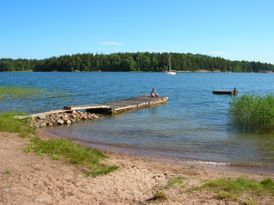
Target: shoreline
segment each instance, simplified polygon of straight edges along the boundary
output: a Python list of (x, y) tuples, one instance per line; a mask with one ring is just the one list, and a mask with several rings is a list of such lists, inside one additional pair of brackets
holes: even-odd
[[(28, 142), (29, 138), (21, 138), (17, 134), (0, 132), (0, 205), (11, 205), (22, 204), (35, 205), (54, 204), (58, 205), (71, 204), (79, 205), (84, 204), (96, 205), (109, 204), (125, 205), (129, 204), (138, 205), (163, 204), (176, 205), (180, 204), (185, 205), (193, 204), (222, 205), (230, 205), (241, 204), (250, 200), (244, 196), (236, 200), (216, 198), (216, 193), (198, 189), (207, 181), (221, 178), (234, 179), (242, 177), (246, 177), (251, 180), (261, 181), (267, 177), (274, 180), (274, 174), (256, 174), (233, 170), (226, 166), (213, 166), (182, 163), (184, 164), (175, 163), (161, 159), (156, 160), (151, 158), (139, 157), (116, 153), (106, 153), (108, 157), (104, 162), (119, 166), (117, 170), (108, 174), (95, 177), (85, 177), (83, 174), (83, 168), (57, 160), (53, 160), (47, 156), (40, 156), (33, 152), (25, 153), (23, 149)], [(255, 198), (251, 195), (253, 201), (258, 202), (258, 204), (271, 204), (274, 196), (267, 194)], [(41, 138), (53, 138), (48, 136), (42, 136), (38, 133)]]
[[(167, 71), (39, 71), (30, 70), (26, 71), (0, 71), (0, 73), (32, 73), (30, 72), (37, 73), (57, 73), (55, 72), (62, 73), (102, 73), (107, 73), (111, 72), (112, 73), (164, 73)], [(266, 74), (273, 74), (274, 72), (274, 71), (262, 71), (256, 72), (252, 71), (248, 72), (243, 71), (243, 72), (230, 71), (212, 70), (205, 70), (201, 69), (196, 71), (186, 70), (174, 70), (178, 73), (239, 73), (247, 73)]]
[[(129, 157), (136, 160), (137, 159), (147, 160), (151, 161), (164, 162), (171, 164), (182, 165), (196, 166), (212, 168), (216, 168), (222, 170), (233, 171), (254, 174), (274, 174), (273, 167), (258, 164), (246, 163), (236, 163), (226, 162), (210, 161), (195, 159), (181, 157), (179, 158), (174, 158), (165, 154), (160, 153), (156, 151), (150, 150), (141, 149), (137, 148), (104, 143), (92, 142), (82, 141), (84, 140), (70, 138), (73, 142), (89, 147), (94, 148), (104, 153), (109, 156), (117, 156)], [(51, 132), (46, 130), (46, 128), (41, 128), (43, 129), (38, 129), (38, 136), (45, 138), (64, 138), (57, 135)]]

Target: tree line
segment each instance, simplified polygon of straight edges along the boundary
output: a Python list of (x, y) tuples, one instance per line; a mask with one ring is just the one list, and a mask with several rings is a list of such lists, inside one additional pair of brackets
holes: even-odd
[(149, 71), (160, 72), (168, 70), (169, 60), (170, 55), (172, 69), (179, 71), (197, 71), (202, 70), (228, 72), (263, 72), (274, 71), (274, 66), (273, 64), (250, 61), (235, 61), (229, 60), (219, 57), (215, 57), (204, 55), (186, 53), (188, 54), (180, 53), (160, 53), (138, 52), (136, 53), (125, 53), (103, 54), (93, 54), (91, 53), (85, 54), (65, 55), (57, 57), (53, 57), (40, 60), (26, 59), (16, 59), (4, 58), (0, 59), (0, 72), (3, 71)]

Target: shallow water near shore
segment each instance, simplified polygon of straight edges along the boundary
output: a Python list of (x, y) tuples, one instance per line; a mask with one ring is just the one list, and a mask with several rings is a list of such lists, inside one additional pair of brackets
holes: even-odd
[(229, 121), (228, 112), (229, 104), (233, 97), (229, 96), (212, 95), (212, 90), (237, 88), (241, 94), (274, 94), (274, 75), (270, 74), (238, 73), (180, 73), (175, 76), (170, 76), (163, 73), (105, 73), (0, 73), (0, 85), (13, 86), (35, 87), (44, 90), (46, 94), (22, 99), (6, 99), (0, 101), (0, 111), (8, 111), (13, 110), (33, 113), (61, 108), (65, 105), (74, 105), (103, 103), (140, 95), (148, 94), (153, 86), (161, 95), (169, 97), (169, 103), (155, 107), (129, 112), (113, 116), (105, 116), (96, 121), (82, 122), (68, 126), (63, 126), (46, 129), (51, 133), (61, 136), (68, 137), (106, 148), (107, 147), (123, 151), (132, 150), (141, 155), (151, 154), (176, 159), (190, 159), (206, 161), (251, 165), (256, 164), (274, 168), (274, 133), (263, 134), (245, 133), (234, 129)]

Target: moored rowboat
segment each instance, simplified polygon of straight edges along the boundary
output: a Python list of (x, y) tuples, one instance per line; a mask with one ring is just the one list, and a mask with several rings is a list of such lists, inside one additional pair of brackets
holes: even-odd
[(227, 90), (217, 90), (219, 91), (215, 91), (211, 92), (214, 94), (221, 95), (231, 95), (236, 96), (238, 93), (238, 91), (231, 90), (233, 91)]

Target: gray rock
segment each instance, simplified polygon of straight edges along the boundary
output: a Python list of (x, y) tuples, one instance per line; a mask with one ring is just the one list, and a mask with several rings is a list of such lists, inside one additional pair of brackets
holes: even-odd
[(57, 122), (57, 124), (62, 125), (64, 124), (64, 120), (60, 119), (58, 119)]
[(46, 122), (45, 122), (42, 120), (41, 120), (37, 122), (37, 127), (39, 128), (46, 127), (47, 126)]
[(37, 118), (42, 120), (46, 119), (47, 115), (42, 113), (43, 114), (38, 115)]
[(63, 114), (61, 117), (62, 119), (66, 121), (66, 120), (70, 119), (69, 118), (67, 114)]
[(91, 114), (92, 116), (92, 118), (96, 119), (100, 118), (95, 114)]
[(46, 127), (48, 125), (44, 122), (42, 122), (40, 126), (41, 127)]

